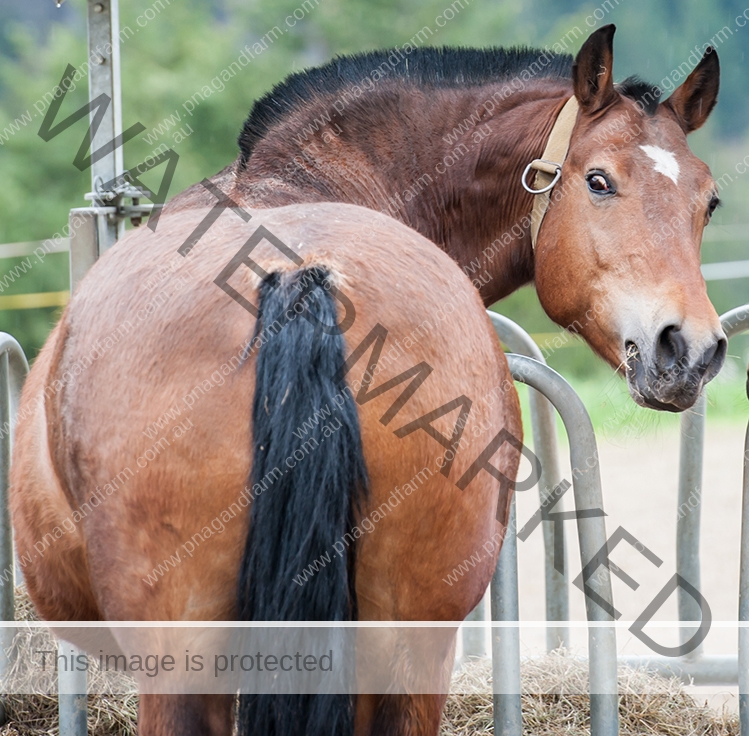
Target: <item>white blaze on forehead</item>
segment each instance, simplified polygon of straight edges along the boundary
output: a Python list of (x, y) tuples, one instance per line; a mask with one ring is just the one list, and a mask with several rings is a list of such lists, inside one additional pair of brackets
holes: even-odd
[(651, 160), (655, 161), (654, 169), (671, 179), (676, 184), (678, 184), (678, 177), (680, 172), (680, 168), (675, 156), (673, 153), (657, 146), (647, 145), (641, 145), (640, 147)]

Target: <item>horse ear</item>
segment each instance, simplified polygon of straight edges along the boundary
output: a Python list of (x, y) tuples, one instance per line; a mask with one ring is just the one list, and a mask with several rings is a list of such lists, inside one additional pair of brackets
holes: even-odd
[(572, 76), (574, 93), (584, 113), (593, 113), (613, 103), (618, 98), (613, 83), (613, 39), (616, 28), (612, 23), (599, 29), (590, 35), (581, 48), (572, 67)]
[(720, 65), (717, 53), (714, 48), (708, 46), (702, 59), (680, 87), (676, 89), (664, 104), (674, 112), (678, 121), (685, 133), (689, 134), (703, 125), (716, 104), (719, 90)]

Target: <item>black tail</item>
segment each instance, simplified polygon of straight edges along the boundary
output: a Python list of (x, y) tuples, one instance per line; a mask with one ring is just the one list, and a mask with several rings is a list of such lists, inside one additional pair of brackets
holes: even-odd
[[(350, 620), (357, 618), (354, 582), (354, 548), (346, 546), (342, 555), (334, 552), (333, 547), (355, 523), (355, 515), (368, 487), (357, 410), (349, 389), (333, 378), (344, 362), (344, 338), (336, 327), (337, 311), (324, 269), (313, 267), (284, 275), (274, 274), (260, 286), (257, 336), (263, 340), (257, 355), (257, 374), (253, 410), (253, 458), (251, 482), (254, 489), (249, 532), (240, 572), (238, 604), (240, 618), (247, 621)], [(351, 736), (353, 732), (353, 704), (349, 695), (241, 695), (238, 714), (239, 736)]]

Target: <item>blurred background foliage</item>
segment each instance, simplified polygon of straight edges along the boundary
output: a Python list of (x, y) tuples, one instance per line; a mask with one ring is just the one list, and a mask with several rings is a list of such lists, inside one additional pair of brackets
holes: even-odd
[[(749, 28), (735, 25), (749, 0), (556, 0), (462, 0), (458, 3), (446, 0), (306, 0), (159, 0), (120, 0), (120, 28), (132, 31), (122, 43), (123, 128), (142, 121), (148, 131), (124, 146), (125, 168), (137, 165), (161, 143), (174, 147), (180, 158), (170, 195), (215, 172), (236, 158), (236, 137), (253, 101), (290, 72), (326, 61), (335, 55), (403, 44), (426, 25), (437, 31), (435, 20), (449, 6), (459, 12), (426, 42), (432, 45), (480, 46), (525, 44), (535, 46), (552, 45), (576, 27), (583, 32), (569, 49), (574, 53), (591, 30), (592, 13), (605, 16), (594, 24), (617, 23), (615, 77), (619, 80), (635, 73), (656, 84), (687, 60), (694, 47), (718, 36), (722, 73), (720, 102), (708, 125), (689, 139), (694, 151), (708, 163), (717, 179), (727, 172), (735, 179), (720, 192), (725, 203), (707, 230), (703, 251), (703, 262), (749, 259), (749, 174), (738, 176), (734, 165), (749, 153), (749, 96), (744, 73), (749, 63)], [(86, 61), (85, 3), (80, 0), (68, 0), (58, 9), (52, 0), (21, 3), (16, 0), (0, 0), (0, 133), (18, 127), (0, 144), (0, 243), (39, 240), (62, 231), (71, 208), (84, 205), (83, 194), (90, 189), (89, 172), (78, 172), (71, 162), (83, 134), (78, 124), (46, 144), (36, 135), (42, 118), (33, 105), (57, 85), (67, 64), (78, 67)], [(549, 354), (549, 363), (572, 380), (594, 405), (626, 403), (625, 386), (575, 337), (570, 345)], [(726, 416), (747, 416), (742, 376), (749, 358), (749, 339), (732, 341), (732, 360), (711, 399)], [(15, 335), (33, 359), (59, 314), (59, 309), (0, 311), (0, 329)], [(51, 255), (3, 290), (3, 295), (67, 289), (67, 255)], [(189, 114), (182, 105), (237, 59), (242, 48), (258, 41), (277, 26), (277, 38), (243, 70)], [(559, 329), (544, 316), (531, 287), (520, 290), (496, 307), (533, 333), (553, 333)], [(749, 278), (710, 282), (710, 294), (719, 312), (749, 301)], [(64, 110), (74, 111), (88, 99), (85, 78), (69, 94)], [(24, 259), (4, 259), (0, 261), (1, 277)], [(284, 18), (304, 7), (304, 16), (289, 28)], [(148, 8), (154, 17), (142, 25)], [(179, 130), (184, 140), (174, 143)]]

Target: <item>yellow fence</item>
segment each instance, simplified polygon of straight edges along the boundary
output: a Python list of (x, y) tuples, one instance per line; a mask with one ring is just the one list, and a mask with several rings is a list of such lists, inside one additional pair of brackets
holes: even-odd
[(66, 290), (64, 291), (20, 294), (14, 295), (0, 296), (0, 311), (30, 309), (46, 307), (63, 307), (69, 302), (70, 292)]

